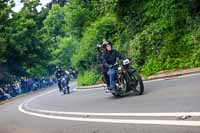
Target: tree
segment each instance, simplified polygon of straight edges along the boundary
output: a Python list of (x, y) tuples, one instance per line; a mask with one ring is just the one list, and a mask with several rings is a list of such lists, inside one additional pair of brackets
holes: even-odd
[[(6, 64), (7, 68), (9, 68), (10, 73), (19, 76), (24, 74), (28, 74), (27, 70), (35, 67), (39, 64), (45, 64), (45, 63), (48, 59), (48, 48), (47, 50), (46, 45), (40, 38), (39, 29), (41, 26), (39, 22), (38, 21), (40, 13), (37, 11), (37, 7), (39, 4), (39, 0), (34, 0), (36, 1), (21, 1), (24, 2), (24, 6), (20, 12), (13, 16), (13, 17), (9, 25), (10, 26), (9, 33), (9, 37), (8, 41), (9, 45), (7, 46), (6, 51), (7, 51), (5, 55), (7, 60)], [(41, 18), (40, 22), (45, 17), (41, 17)]]
[(51, 9), (53, 4), (58, 4), (62, 7), (64, 7), (64, 5), (69, 1), (67, 0), (53, 0), (47, 4), (47, 6), (50, 10)]
[(58, 38), (58, 47), (52, 52), (53, 56), (54, 57), (52, 62), (53, 64), (57, 64), (58, 66), (58, 64), (67, 68), (68, 68), (72, 67), (71, 58), (75, 51), (79, 45), (78, 41), (71, 37), (67, 37), (61, 38), (62, 37)]
[(0, 0), (0, 63), (5, 62), (6, 62), (6, 58), (4, 56), (5, 51), (7, 46), (8, 45), (6, 40), (7, 38), (7, 32), (9, 31), (7, 31), (9, 19), (9, 14), (10, 16), (12, 12), (11, 8), (15, 5), (14, 4), (12, 0)]
[(65, 34), (65, 28), (64, 13), (63, 9), (58, 5), (56, 3), (49, 12), (48, 15), (44, 21), (44, 28), (47, 32), (48, 37), (53, 40), (52, 44), (55, 41), (56, 37), (61, 36), (62, 38)]

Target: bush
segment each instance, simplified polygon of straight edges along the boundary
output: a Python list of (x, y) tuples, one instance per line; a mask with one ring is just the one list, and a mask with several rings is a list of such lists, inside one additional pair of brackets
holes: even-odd
[(72, 57), (72, 64), (77, 68), (82, 71), (86, 70), (89, 66), (94, 65), (96, 62), (96, 44), (100, 42), (101, 42), (104, 37), (108, 38), (112, 38), (112, 36), (116, 31), (116, 19), (114, 15), (108, 14), (103, 17), (98, 19), (89, 27), (88, 27), (84, 33), (80, 43), (82, 45), (77, 50)]
[(144, 74), (144, 75), (148, 76), (152, 74), (154, 74), (159, 71), (162, 70), (162, 64), (158, 59), (154, 58), (150, 58), (144, 66), (142, 70)]
[(77, 82), (78, 80), (78, 86), (83, 85), (90, 85), (95, 84), (99, 79), (100, 81), (100, 76), (97, 72), (96, 70), (88, 70), (86, 71), (85, 71), (79, 74), (78, 77)]

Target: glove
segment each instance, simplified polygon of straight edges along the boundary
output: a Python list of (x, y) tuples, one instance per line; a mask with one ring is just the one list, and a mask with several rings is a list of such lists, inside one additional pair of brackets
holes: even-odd
[(112, 68), (114, 66), (112, 65), (108, 65), (109, 68)]

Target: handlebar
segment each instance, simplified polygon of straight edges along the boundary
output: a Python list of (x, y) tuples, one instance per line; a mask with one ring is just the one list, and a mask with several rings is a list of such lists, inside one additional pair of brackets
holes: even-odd
[(110, 69), (114, 67), (118, 66), (118, 63), (116, 63), (112, 65), (107, 66), (110, 68), (108, 69)]

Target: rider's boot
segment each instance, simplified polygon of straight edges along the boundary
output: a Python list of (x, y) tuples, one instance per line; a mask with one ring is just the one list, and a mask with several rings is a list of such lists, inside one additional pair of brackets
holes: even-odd
[(110, 89), (107, 85), (105, 88), (105, 92), (107, 93), (110, 92)]

